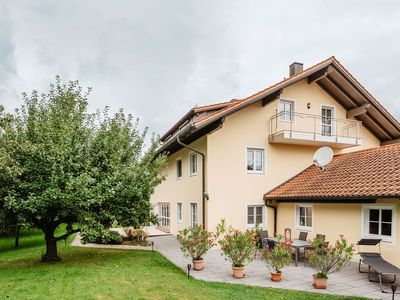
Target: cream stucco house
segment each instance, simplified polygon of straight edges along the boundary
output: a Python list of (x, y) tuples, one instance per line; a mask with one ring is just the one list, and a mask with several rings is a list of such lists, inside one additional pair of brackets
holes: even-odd
[[(325, 234), (328, 240), (333, 240), (342, 232), (354, 243), (362, 237), (380, 236), (383, 240), (382, 251), (387, 259), (400, 266), (400, 160), (400, 123), (333, 57), (332, 57), (304, 71), (301, 63), (295, 63), (290, 66), (290, 76), (282, 81), (244, 99), (193, 108), (174, 125), (162, 138), (163, 143), (159, 151), (168, 153), (166, 179), (156, 190), (151, 200), (160, 216), (160, 226), (173, 234), (184, 228), (198, 223), (213, 231), (222, 218), (235, 227), (243, 229), (260, 224), (271, 232), (283, 233), (285, 228), (291, 228), (294, 235), (298, 231), (308, 231), (311, 238), (317, 233)], [(320, 146), (330, 146), (336, 154), (331, 164), (322, 172), (312, 164), (312, 155)]]

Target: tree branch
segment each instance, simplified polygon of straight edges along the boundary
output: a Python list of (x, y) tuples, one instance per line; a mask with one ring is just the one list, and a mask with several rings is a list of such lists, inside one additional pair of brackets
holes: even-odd
[(64, 234), (58, 237), (55, 237), (54, 239), (55, 241), (64, 240), (71, 235), (80, 231), (80, 228), (72, 230), (71, 230)]

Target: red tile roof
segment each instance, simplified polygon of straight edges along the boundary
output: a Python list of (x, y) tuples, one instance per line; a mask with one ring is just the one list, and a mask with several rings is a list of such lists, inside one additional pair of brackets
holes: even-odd
[(193, 123), (197, 127), (203, 126), (220, 117), (228, 115), (237, 111), (257, 101), (263, 97), (298, 81), (303, 79), (317, 71), (322, 69), (330, 65), (333, 65), (340, 70), (368, 97), (370, 102), (380, 108), (387, 115), (389, 120), (397, 127), (400, 128), (400, 122), (381, 105), (378, 100), (373, 97), (355, 78), (333, 55), (327, 59), (315, 65), (310, 67), (295, 75), (285, 79), (258, 92), (250, 96), (243, 99), (233, 105), (230, 105), (206, 117)]
[(286, 182), (275, 188), (264, 195), (265, 199), (287, 200), (300, 199), (337, 198), (351, 198), (391, 197), (400, 197), (400, 144), (393, 144), (334, 156), (332, 161), (323, 172), (317, 167), (313, 165), (303, 171)]
[(304, 77), (311, 74), (317, 70), (321, 68), (325, 67), (332, 63), (332, 62), (337, 61), (334, 56), (333, 56), (315, 65), (310, 67), (295, 75), (285, 79), (258, 92), (250, 96), (243, 99), (239, 102), (234, 105), (229, 106), (219, 111), (215, 114), (209, 116), (195, 123), (196, 126), (202, 125), (206, 122), (216, 118), (236, 109), (240, 109), (241, 107), (251, 103), (255, 100), (267, 94), (272, 91), (277, 90), (292, 82), (295, 82)]

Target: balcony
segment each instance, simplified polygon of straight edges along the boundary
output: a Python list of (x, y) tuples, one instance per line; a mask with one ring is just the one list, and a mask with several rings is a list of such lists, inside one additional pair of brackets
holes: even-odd
[(281, 112), (269, 119), (269, 143), (276, 143), (305, 145), (320, 146), (329, 146), (333, 148), (345, 148), (360, 145), (362, 141), (361, 136), (361, 121), (343, 119), (339, 119), (314, 115), (298, 113)]

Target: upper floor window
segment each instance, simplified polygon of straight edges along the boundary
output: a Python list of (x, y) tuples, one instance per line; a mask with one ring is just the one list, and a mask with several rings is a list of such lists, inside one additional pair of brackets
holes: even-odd
[(394, 241), (396, 224), (395, 221), (396, 211), (394, 205), (385, 205), (379, 206), (373, 205), (363, 206), (363, 221), (364, 219), (363, 228), (363, 235), (366, 237), (370, 237), (381, 238), (383, 241), (392, 242)]
[(251, 148), (247, 148), (247, 171), (250, 172), (259, 173), (263, 173), (264, 171), (264, 149)]
[(297, 204), (299, 205), (296, 205), (296, 226), (298, 229), (305, 230), (312, 230), (313, 220), (313, 209), (312, 205), (301, 204)]
[(177, 179), (183, 178), (182, 177), (182, 161), (183, 160), (179, 159), (176, 161), (176, 165)]
[(190, 176), (195, 176), (197, 173), (197, 153), (193, 153), (195, 152), (191, 153), (190, 154), (190, 158), (189, 156), (190, 162)]
[(281, 99), (280, 101), (279, 99), (279, 106), (278, 108), (279, 118), (281, 121), (292, 122), (294, 121), (294, 101), (286, 100)]

